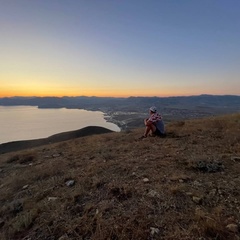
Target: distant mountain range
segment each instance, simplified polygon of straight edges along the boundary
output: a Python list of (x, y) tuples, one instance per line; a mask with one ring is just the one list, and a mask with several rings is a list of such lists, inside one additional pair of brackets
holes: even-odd
[(167, 107), (168, 108), (193, 109), (194, 108), (227, 108), (238, 111), (240, 110), (240, 96), (234, 95), (200, 95), (196, 96), (190, 96), (182, 97), (184, 96), (174, 97), (132, 97), (124, 98), (102, 97), (87, 97), (83, 96), (75, 97), (20, 97), (0, 98), (0, 105), (7, 106), (21, 105), (36, 106), (40, 108), (73, 108), (93, 110), (120, 111), (132, 111), (139, 112), (146, 111), (150, 106), (154, 105), (162, 109)]

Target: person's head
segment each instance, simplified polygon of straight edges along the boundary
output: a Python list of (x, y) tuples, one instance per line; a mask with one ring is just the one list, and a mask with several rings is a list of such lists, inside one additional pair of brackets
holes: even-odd
[(157, 112), (157, 108), (155, 106), (151, 106), (153, 107), (150, 107), (149, 111), (152, 113), (156, 113)]

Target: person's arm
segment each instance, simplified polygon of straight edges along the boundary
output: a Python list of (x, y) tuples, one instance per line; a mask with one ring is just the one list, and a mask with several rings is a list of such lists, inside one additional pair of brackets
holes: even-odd
[(147, 118), (147, 120), (146, 118), (144, 122), (146, 127), (147, 126), (148, 126), (152, 124), (153, 123), (151, 119), (152, 118)]
[(147, 118), (143, 120), (145, 121), (144, 122), (145, 126), (147, 126), (147, 124), (148, 118)]

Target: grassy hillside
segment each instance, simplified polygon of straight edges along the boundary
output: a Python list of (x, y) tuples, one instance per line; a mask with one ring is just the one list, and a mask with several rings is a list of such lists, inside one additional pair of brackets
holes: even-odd
[(0, 154), (27, 149), (40, 146), (58, 142), (66, 141), (68, 140), (86, 136), (87, 136), (106, 133), (113, 132), (110, 130), (102, 127), (96, 126), (89, 126), (78, 130), (59, 133), (46, 138), (37, 139), (31, 140), (27, 140), (17, 141), (0, 144)]
[(27, 240), (44, 239), (53, 239), (64, 240), (69, 239), (118, 240), (191, 239), (240, 239), (240, 114), (212, 118), (175, 122), (167, 125), (168, 138), (148, 138), (141, 141), (135, 140), (143, 134), (143, 129), (137, 129), (132, 131), (88, 136), (67, 141), (0, 155), (0, 239), (23, 239)]

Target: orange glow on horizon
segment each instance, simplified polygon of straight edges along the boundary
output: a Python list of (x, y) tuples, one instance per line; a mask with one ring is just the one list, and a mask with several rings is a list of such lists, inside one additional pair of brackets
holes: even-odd
[(56, 94), (56, 93), (41, 94), (37, 93), (20, 93), (22, 92), (15, 93), (10, 92), (6, 93), (2, 93), (0, 94), (0, 98), (9, 97), (9, 98), (12, 97), (77, 97), (81, 96), (92, 97), (108, 97), (119, 98), (138, 97), (169, 97), (184, 96), (197, 95), (201, 95), (199, 94), (179, 94), (181, 93), (169, 94), (166, 93), (162, 94), (142, 94), (144, 93), (136, 94), (106, 94), (88, 93), (90, 94), (84, 93), (75, 94), (71, 93), (64, 93), (66, 94), (60, 93)]
[(126, 98), (132, 96), (169, 96), (174, 94), (168, 93), (157, 93), (150, 90), (134, 89), (129, 90), (125, 91), (122, 89), (107, 89), (103, 88), (99, 89), (90, 89), (90, 87), (85, 88), (80, 90), (80, 87), (67, 86), (63, 86), (51, 84), (50, 83), (47, 87), (45, 86), (29, 84), (24, 85), (14, 85), (2, 87), (0, 94), (0, 97), (17, 97), (15, 96), (24, 97), (60, 97), (67, 96), (71, 97), (84, 96), (109, 97), (122, 97)]
[(92, 91), (86, 92), (70, 92), (72, 91), (66, 92), (61, 92), (49, 91), (45, 92), (33, 91), (27, 91), (21, 90), (23, 91), (1, 91), (0, 96), (0, 98), (9, 97), (17, 97), (15, 96), (22, 97), (65, 97), (63, 96), (72, 97), (86, 96), (89, 97), (93, 96), (98, 97), (117, 97), (115, 98), (121, 97), (125, 98), (130, 97), (161, 97), (182, 96), (186, 96), (188, 95), (177, 93), (149, 93), (145, 93), (141, 92), (137, 93), (136, 90), (134, 93), (128, 92), (123, 93), (119, 92), (112, 92), (108, 91), (104, 92), (90, 92)]
[(92, 97), (90, 96), (100, 97), (118, 97), (127, 98), (132, 96), (135, 97), (165, 97), (188, 96), (206, 94), (223, 95), (227, 93), (213, 92), (209, 93), (203, 92), (199, 92), (195, 90), (189, 90), (185, 92), (181, 91), (177, 92), (170, 91), (166, 91), (158, 92), (149, 90), (151, 89), (142, 90), (132, 89), (127, 91), (119, 90), (114, 91), (109, 89), (93, 90), (82, 90), (80, 91), (77, 87), (74, 91), (72, 88), (64, 90), (61, 88), (51, 87), (53, 88), (48, 88), (48, 90), (41, 88), (35, 91), (28, 89), (21, 88), (16, 90), (16, 88), (9, 90), (9, 88), (1, 89), (0, 98), (7, 97), (65, 97), (63, 96), (71, 97), (85, 96)]

